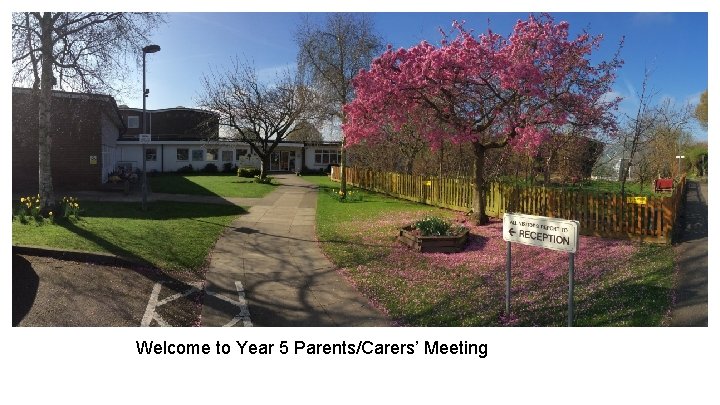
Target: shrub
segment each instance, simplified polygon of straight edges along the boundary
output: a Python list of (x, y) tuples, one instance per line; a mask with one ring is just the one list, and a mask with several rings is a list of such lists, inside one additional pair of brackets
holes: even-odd
[(252, 178), (260, 175), (260, 169), (250, 168), (242, 168), (238, 169), (237, 174), (239, 177), (248, 178)]
[(325, 169), (319, 168), (321, 169), (317, 169), (303, 168), (303, 169), (301, 172), (302, 175), (315, 175), (326, 174)]
[(194, 173), (195, 170), (194, 169), (191, 163), (189, 165), (181, 167), (182, 168), (177, 169), (176, 173), (182, 173), (180, 174), (189, 173)]
[(427, 217), (415, 222), (414, 227), (420, 232), (422, 236), (448, 236), (457, 235), (466, 229), (462, 226), (458, 226), (454, 225), (450, 222), (438, 217)]
[(222, 172), (225, 173), (231, 173), (235, 171), (236, 169), (233, 165), (232, 163), (228, 162), (223, 164), (223, 168)]
[(203, 169), (202, 171), (205, 173), (218, 173), (218, 168), (215, 164), (211, 163), (207, 163)]
[(255, 183), (266, 184), (271, 184), (271, 183), (273, 179), (271, 176), (267, 176), (264, 178), (260, 177), (260, 175), (256, 175), (255, 177), (254, 175), (254, 181)]

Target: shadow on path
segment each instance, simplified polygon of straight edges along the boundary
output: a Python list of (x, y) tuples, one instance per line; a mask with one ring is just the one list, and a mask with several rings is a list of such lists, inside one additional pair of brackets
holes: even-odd
[(19, 324), (31, 310), (39, 287), (39, 277), (28, 260), (14, 253), (12, 259), (12, 326), (18, 326)]

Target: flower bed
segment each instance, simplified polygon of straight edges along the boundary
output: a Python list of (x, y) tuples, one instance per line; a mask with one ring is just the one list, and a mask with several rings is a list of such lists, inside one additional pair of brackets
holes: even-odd
[(417, 251), (423, 253), (456, 253), (463, 250), (468, 238), (468, 229), (461, 230), (457, 235), (443, 236), (422, 236), (418, 230), (413, 225), (409, 225), (400, 229), (398, 240), (404, 244)]

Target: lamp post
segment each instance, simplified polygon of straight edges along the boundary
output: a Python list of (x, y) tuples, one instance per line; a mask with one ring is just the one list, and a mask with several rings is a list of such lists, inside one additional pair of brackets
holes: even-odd
[(677, 177), (681, 176), (680, 175), (680, 167), (681, 159), (683, 159), (686, 157), (683, 155), (677, 155), (676, 157), (678, 160), (677, 173)]
[[(143, 56), (143, 114), (142, 112), (143, 129), (142, 133), (147, 135), (146, 112), (146, 99), (150, 91), (146, 87), (146, 53), (155, 53), (161, 50), (160, 46), (154, 44), (152, 45), (148, 45), (142, 48)], [(142, 156), (143, 176), (141, 188), (142, 188), (142, 210), (145, 211), (147, 202), (147, 186), (146, 163), (146, 144), (145, 140), (142, 140)]]

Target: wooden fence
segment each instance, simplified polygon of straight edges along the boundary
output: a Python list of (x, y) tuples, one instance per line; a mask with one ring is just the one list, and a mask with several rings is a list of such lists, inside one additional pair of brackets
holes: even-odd
[[(568, 219), (579, 221), (581, 234), (662, 243), (671, 243), (673, 235), (673, 228), (683, 200), (686, 182), (684, 176), (678, 183), (670, 197), (653, 196), (642, 199), (631, 199), (623, 205), (621, 194), (565, 190), (540, 187), (516, 186), (493, 183), (489, 184), (485, 207), (487, 215), (501, 218), (505, 212), (511, 212)], [(347, 184), (404, 199), (460, 211), (468, 211), (472, 208), (474, 184), (471, 178), (440, 178), (389, 172), (380, 172), (364, 169), (347, 168)], [(339, 181), (339, 167), (333, 167), (331, 179)]]

